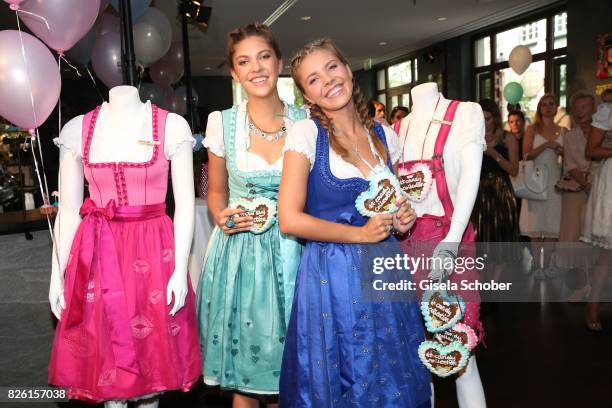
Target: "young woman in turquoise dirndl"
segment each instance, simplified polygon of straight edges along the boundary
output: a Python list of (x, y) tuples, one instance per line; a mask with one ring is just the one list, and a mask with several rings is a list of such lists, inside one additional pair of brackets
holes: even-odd
[(249, 100), (222, 112), (214, 112), (209, 115), (204, 145), (209, 149), (209, 181), (208, 206), (217, 224), (210, 241), (198, 290), (198, 305), (203, 366), (205, 383), (236, 391), (233, 403), (234, 407), (258, 407), (258, 396), (278, 394), (281, 360), (293, 296), (295, 278), (302, 246), (297, 239), (280, 232), (276, 218), (276, 203), (282, 165), (282, 150), (287, 130), (295, 121), (306, 117), (305, 110), (281, 102), (277, 89), (277, 80), (283, 66), (279, 48), (269, 28), (260, 24), (251, 24), (228, 34), (228, 61), (233, 79), (241, 84)]

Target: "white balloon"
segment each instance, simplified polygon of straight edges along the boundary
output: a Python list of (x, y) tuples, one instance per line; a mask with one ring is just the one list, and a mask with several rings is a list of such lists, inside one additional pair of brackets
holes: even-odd
[(543, 89), (544, 85), (544, 77), (542, 73), (534, 69), (530, 69), (525, 73), (521, 79), (520, 83), (523, 89), (524, 96), (529, 97), (533, 97), (537, 96), (539, 92)]
[(149, 7), (134, 26), (133, 29), (134, 49), (137, 60), (144, 66), (148, 66), (155, 62), (163, 56), (164, 56), (170, 47), (172, 39), (172, 28), (168, 19), (162, 12), (155, 8)]
[(527, 46), (519, 45), (513, 48), (509, 56), (509, 65), (517, 75), (522, 75), (528, 68), (532, 61), (532, 55), (530, 50)]

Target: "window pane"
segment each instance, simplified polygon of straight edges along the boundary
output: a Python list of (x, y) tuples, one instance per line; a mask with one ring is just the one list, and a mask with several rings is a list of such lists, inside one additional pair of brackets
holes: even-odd
[(507, 61), (510, 53), (515, 46), (520, 45), (526, 45), (530, 49), (532, 54), (534, 54), (546, 51), (546, 18), (541, 20), (526, 24), (497, 34), (495, 38), (496, 50), (495, 62)]
[(559, 105), (567, 108), (567, 64), (559, 64), (559, 82), (558, 86), (559, 88), (558, 92), (559, 96)]
[(413, 60), (414, 64), (414, 81), (417, 82), (418, 80), (419, 75), (418, 74), (418, 59), (415, 59)]
[(522, 110), (532, 123), (537, 108), (537, 104), (540, 98), (544, 94), (545, 60), (532, 63), (526, 72), (519, 76), (510, 68), (504, 69), (499, 71), (499, 87), (496, 93), (500, 95), (502, 112), (502, 118), (506, 119), (507, 113), (507, 102), (503, 95), (503, 90), (506, 85), (511, 82), (516, 82), (520, 83), (523, 89), (523, 97), (519, 102)]
[(395, 87), (407, 84), (411, 82), (411, 60), (405, 62), (388, 67), (389, 83), (389, 87)]
[(392, 109), (397, 106), (398, 106), (398, 96), (396, 95), (391, 97), (391, 104), (388, 110), (390, 111)]
[(408, 93), (406, 93), (401, 95), (401, 106), (408, 108), (410, 107), (410, 94)]
[(553, 24), (554, 42), (554, 49), (565, 47), (567, 46), (567, 12), (563, 12), (554, 16)]
[(475, 59), (474, 63), (476, 67), (484, 66), (491, 64), (491, 55), (490, 37), (488, 36), (477, 40), (476, 40), (474, 45), (475, 49)]
[(481, 99), (491, 98), (491, 72), (485, 72), (477, 74), (477, 89), (478, 101), (483, 100)]
[(386, 105), (386, 94), (382, 93), (383, 94), (379, 94), (377, 100), (381, 103), (385, 105)]
[(384, 90), (385, 88), (385, 70), (383, 69), (378, 71), (377, 72), (377, 90)]
[(280, 98), (285, 102), (289, 104), (295, 104), (295, 87), (293, 79), (290, 77), (279, 77), (278, 79), (277, 88)]
[(232, 82), (233, 104), (234, 105), (238, 105), (243, 101), (247, 99), (247, 98), (246, 94), (242, 86), (239, 82), (233, 81)]

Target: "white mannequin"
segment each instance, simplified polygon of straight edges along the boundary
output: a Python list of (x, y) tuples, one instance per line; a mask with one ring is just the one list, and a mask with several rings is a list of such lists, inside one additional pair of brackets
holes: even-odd
[[(456, 254), (464, 232), (469, 222), (479, 186), (480, 174), (484, 145), (484, 117), (478, 105), (465, 102), (459, 105), (443, 155), (448, 187), (454, 208), (449, 232), (434, 250), (434, 257), (442, 248), (450, 249)], [(411, 113), (402, 120), (399, 133), (400, 137), (406, 136), (401, 142), (404, 148), (404, 161), (420, 159), (422, 146), (424, 159), (430, 159), (433, 153), (436, 138), (440, 125), (432, 123), (426, 140), (424, 140), (437, 104), (438, 104), (436, 119), (442, 119), (444, 109), (439, 109), (449, 102), (439, 92), (436, 83), (426, 83), (414, 87), (411, 91), (413, 105)], [(469, 360), (465, 373), (456, 379), (457, 398), (460, 408), (479, 408), (486, 407), (484, 393), (474, 355)], [(443, 215), (444, 211), (433, 186), (431, 192), (423, 203), (411, 203), (418, 216), (428, 213), (434, 215)], [(428, 276), (432, 279), (438, 279), (444, 271), (433, 269)], [(457, 143), (458, 139), (464, 137), (466, 132), (475, 132), (475, 137), (469, 137), (465, 142)], [(432, 385), (432, 407), (433, 405), (433, 383)]]
[[(60, 148), (60, 202), (54, 231), (57, 247), (53, 260), (49, 296), (52, 312), (59, 321), (65, 305), (63, 290), (63, 275), (67, 265), (73, 239), (81, 220), (79, 211), (84, 199), (84, 171), (81, 159), (63, 145)], [(175, 202), (174, 227), (175, 253), (175, 268), (167, 286), (166, 300), (169, 306), (174, 296), (174, 305), (169, 314), (173, 316), (183, 307), (188, 290), (188, 279), (187, 264), (193, 234), (195, 199), (192, 164), (192, 147), (190, 143), (181, 143), (172, 155), (171, 166), (172, 185)], [(146, 162), (151, 157), (144, 157), (141, 150), (128, 148), (135, 145), (124, 139), (133, 135), (135, 139), (140, 132), (127, 130), (139, 129), (141, 123), (133, 118), (140, 118), (144, 104), (140, 101), (138, 90), (131, 86), (118, 86), (110, 89), (107, 120), (96, 123), (104, 130), (95, 136), (103, 142), (107, 155), (109, 150), (115, 161)], [(179, 134), (187, 141), (191, 136), (191, 131), (186, 121), (178, 114), (168, 113), (165, 131), (166, 135)], [(77, 141), (81, 137), (83, 114), (69, 121), (62, 130), (61, 138)], [(157, 399), (149, 399), (138, 405), (142, 407), (152, 408), (157, 407)], [(123, 401), (108, 401), (106, 407), (126, 407), (127, 403)], [(92, 163), (96, 161), (92, 146)], [(117, 148), (108, 149), (109, 145)]]

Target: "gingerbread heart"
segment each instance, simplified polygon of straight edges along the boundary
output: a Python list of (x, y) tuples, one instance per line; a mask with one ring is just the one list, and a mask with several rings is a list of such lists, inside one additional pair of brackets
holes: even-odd
[(386, 214), (398, 212), (399, 207), (396, 206), (396, 202), (399, 198), (401, 193), (399, 182), (395, 176), (389, 170), (374, 173), (370, 177), (370, 185), (369, 189), (361, 193), (356, 200), (356, 207), (361, 214), (368, 217), (372, 217), (379, 214)]
[(464, 368), (467, 363), (469, 356), (469, 351), (465, 346), (458, 342), (451, 343), (445, 346), (435, 341), (423, 341), (418, 348), (418, 355), (423, 364), (427, 367), (429, 371), (441, 377), (447, 377), (458, 372)]
[(251, 198), (242, 197), (232, 201), (231, 207), (245, 211), (241, 215), (253, 217), (253, 225), (249, 231), (258, 234), (262, 233), (269, 229), (271, 225), (275, 222), (276, 210), (276, 202), (266, 197), (259, 197)]
[(443, 332), (437, 333), (434, 335), (435, 339), (443, 345), (448, 345), (454, 342), (458, 342), (463, 345), (470, 351), (476, 346), (478, 339), (473, 329), (469, 326), (463, 323), (457, 323), (451, 328)]
[(433, 175), (428, 165), (424, 163), (414, 163), (409, 169), (401, 168), (399, 170), (399, 181), (401, 189), (408, 197), (408, 199), (414, 202), (421, 202), (426, 198), (431, 188), (433, 181)]
[(465, 306), (463, 299), (458, 295), (450, 295), (444, 291), (426, 291), (421, 302), (421, 311), (424, 317), (425, 325), (428, 331), (434, 333), (442, 332), (452, 327), (461, 320)]

